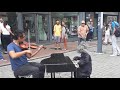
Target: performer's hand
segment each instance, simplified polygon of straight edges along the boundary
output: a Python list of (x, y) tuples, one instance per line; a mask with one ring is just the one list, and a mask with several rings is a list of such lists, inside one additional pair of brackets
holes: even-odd
[(31, 50), (30, 50), (26, 50), (26, 54), (30, 54), (31, 56), (32, 52)]
[(30, 50), (26, 50), (25, 49), (27, 58), (31, 58), (32, 54), (32, 51)]

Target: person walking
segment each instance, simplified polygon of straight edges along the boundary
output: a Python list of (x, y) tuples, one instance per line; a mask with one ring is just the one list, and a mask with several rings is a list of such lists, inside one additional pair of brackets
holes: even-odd
[(64, 45), (64, 50), (67, 50), (67, 38), (68, 40), (67, 30), (65, 24), (65, 22), (62, 22), (62, 38)]
[(3, 27), (1, 28), (1, 32), (2, 38), (1, 36), (2, 41), (1, 39), (4, 51), (4, 54), (7, 54), (7, 45), (11, 43), (12, 42), (11, 38), (11, 34), (13, 36), (14, 35), (11, 30), (11, 28), (6, 21), (3, 23)]
[(81, 24), (78, 28), (78, 33), (77, 31), (78, 35), (78, 45), (82, 44), (81, 43), (81, 42), (85, 42), (86, 40), (87, 35), (89, 31), (89, 29), (87, 25), (85, 25), (85, 21), (83, 20), (82, 19)]
[[(0, 47), (0, 61), (8, 61), (6, 60), (5, 60), (2, 54), (2, 44)], [(0, 31), (1, 33), (1, 29), (3, 28), (3, 22), (4, 22), (1, 16), (0, 19)], [(0, 33), (0, 38), (2, 41), (2, 37)]]
[(112, 40), (111, 42), (111, 37), (110, 32), (110, 30), (111, 32), (110, 27), (108, 23), (105, 28), (105, 36), (104, 43), (105, 45), (110, 44), (111, 44)]
[(115, 21), (113, 17), (111, 26), (112, 30), (112, 49), (113, 53), (112, 51), (113, 54), (109, 56), (115, 56), (120, 55), (120, 48), (118, 46), (117, 41), (117, 37), (115, 36), (116, 26), (119, 25), (118, 22)]

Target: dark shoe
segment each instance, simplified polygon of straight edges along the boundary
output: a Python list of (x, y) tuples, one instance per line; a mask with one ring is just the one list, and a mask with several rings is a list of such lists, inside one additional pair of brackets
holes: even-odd
[(57, 48), (54, 49), (57, 50)]
[(62, 48), (58, 48), (58, 50), (62, 50)]
[(8, 52), (6, 51), (4, 51), (4, 54), (8, 54)]
[(120, 54), (117, 54), (117, 56), (120, 56)]
[(57, 50), (56, 46), (54, 49)]

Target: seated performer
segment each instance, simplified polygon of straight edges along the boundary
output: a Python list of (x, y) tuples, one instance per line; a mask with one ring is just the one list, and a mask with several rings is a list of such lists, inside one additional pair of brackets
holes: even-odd
[(80, 52), (81, 56), (76, 56), (72, 59), (75, 60), (79, 60), (78, 64), (79, 66), (74, 74), (74, 77), (77, 78), (90, 78), (90, 77), (92, 70), (92, 62), (91, 57), (87, 52), (87, 50), (86, 52), (84, 48), (86, 48), (82, 45), (80, 45), (78, 51), (79, 54)]
[(43, 48), (45, 47), (43, 45), (39, 46), (36, 52), (32, 53), (32, 51), (30, 50), (22, 50), (19, 44), (20, 43), (24, 41), (25, 39), (25, 33), (20, 31), (16, 31), (14, 34), (13, 38), (13, 42), (12, 42), (7, 46), (7, 50), (9, 55), (10, 60), (12, 69), (14, 72), (15, 77), (18, 78), (18, 76), (32, 75), (34, 79), (35, 78), (44, 78), (45, 66), (40, 63), (32, 62), (28, 62), (27, 58), (30, 58), (34, 56)]

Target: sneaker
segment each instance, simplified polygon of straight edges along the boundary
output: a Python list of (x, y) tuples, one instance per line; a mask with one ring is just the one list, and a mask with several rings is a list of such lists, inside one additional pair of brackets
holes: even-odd
[(120, 52), (119, 54), (116, 55), (119, 56), (120, 56)]
[(0, 59), (0, 61), (6, 61), (8, 60), (2, 59)]
[(111, 55), (109, 56), (118, 56), (113, 54)]
[(66, 51), (68, 49), (62, 49)]

